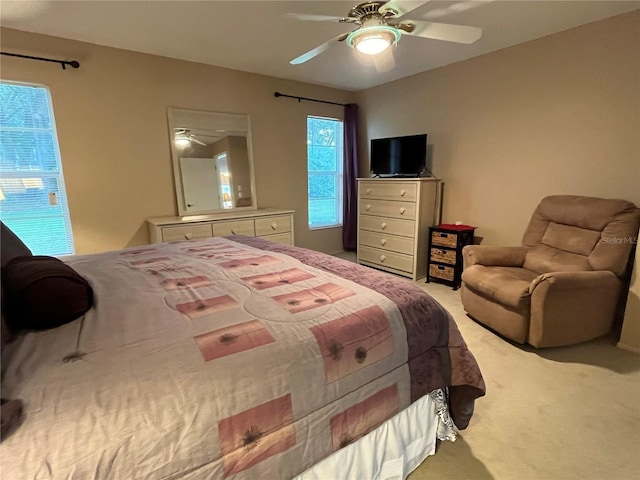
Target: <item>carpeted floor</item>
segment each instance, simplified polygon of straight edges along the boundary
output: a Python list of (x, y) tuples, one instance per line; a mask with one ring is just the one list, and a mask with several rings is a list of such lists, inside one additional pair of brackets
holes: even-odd
[(640, 355), (615, 348), (615, 339), (602, 339), (570, 347), (540, 349), (512, 344), (466, 317), (458, 293), (441, 284), (425, 284), (423, 279), (415, 283), (427, 291), (452, 313), (467, 343), (480, 365), (487, 387), (487, 395), (476, 402), (475, 413), (468, 428), (460, 433), (456, 442), (442, 442), (435, 455), (428, 458), (409, 476), (409, 480), (438, 479), (473, 480), (477, 479), (542, 480), (592, 479), (623, 480), (640, 479)]

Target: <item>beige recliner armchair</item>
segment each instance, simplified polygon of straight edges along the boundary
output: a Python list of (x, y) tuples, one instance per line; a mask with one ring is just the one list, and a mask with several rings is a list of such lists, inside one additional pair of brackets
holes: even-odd
[(545, 197), (533, 214), (520, 247), (466, 246), (463, 251), (464, 262), (462, 300), (466, 312), (474, 319), (518, 343), (528, 343), (536, 347), (560, 346), (582, 342), (604, 335), (610, 331), (617, 306), (625, 281), (629, 259), (637, 241), (640, 218), (640, 210), (628, 201), (564, 195)]

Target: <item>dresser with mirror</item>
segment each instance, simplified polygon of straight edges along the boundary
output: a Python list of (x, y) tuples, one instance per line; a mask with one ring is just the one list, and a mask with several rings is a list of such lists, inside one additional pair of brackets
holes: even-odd
[(243, 114), (192, 110), (169, 107), (168, 112), (168, 126), (178, 215), (149, 218), (147, 222), (151, 242), (155, 243), (240, 234), (260, 237), (286, 244), (294, 245), (293, 210), (258, 208), (255, 187), (250, 121), (249, 115)]

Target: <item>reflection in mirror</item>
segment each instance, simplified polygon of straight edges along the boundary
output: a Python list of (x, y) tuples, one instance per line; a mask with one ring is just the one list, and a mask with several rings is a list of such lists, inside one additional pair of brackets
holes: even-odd
[(251, 150), (250, 127), (248, 115), (200, 111), (169, 108), (168, 115), (176, 195), (179, 215), (212, 213), (233, 209), (256, 209), (255, 186)]

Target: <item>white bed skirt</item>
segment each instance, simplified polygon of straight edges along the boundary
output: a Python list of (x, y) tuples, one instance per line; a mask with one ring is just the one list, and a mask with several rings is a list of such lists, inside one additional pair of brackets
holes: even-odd
[[(435, 453), (438, 425), (442, 426), (436, 403), (430, 395), (426, 395), (354, 443), (337, 451), (309, 469), (297, 476), (293, 480), (337, 480), (342, 479), (357, 480), (403, 480), (429, 456)], [(453, 432), (450, 438), (456, 438)]]

